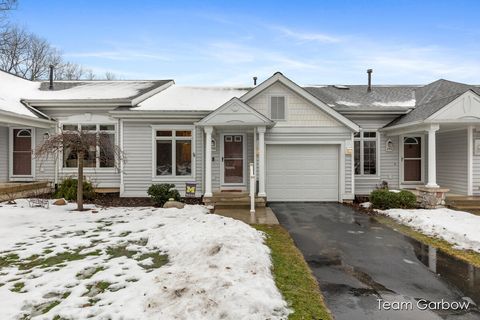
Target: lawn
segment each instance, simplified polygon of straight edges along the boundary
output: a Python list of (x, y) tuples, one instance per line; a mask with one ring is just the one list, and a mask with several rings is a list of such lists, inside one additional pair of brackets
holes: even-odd
[(84, 319), (88, 318), (121, 319), (287, 319), (290, 312), (273, 278), (269, 247), (265, 245), (263, 235), (240, 221), (209, 214), (202, 206), (187, 206), (183, 209), (133, 208), (97, 208), (93, 211), (81, 212), (71, 211), (75, 206), (43, 208), (29, 208), (25, 200), (18, 200), (18, 206), (0, 205), (0, 301), (4, 302), (0, 311), (0, 319)]
[(270, 247), (273, 264), (273, 270), (275, 282), (284, 297), (294, 312), (289, 317), (290, 320), (323, 320), (332, 319), (329, 311), (324, 303), (323, 297), (319, 289), (318, 284), (311, 272), (302, 254), (295, 245), (288, 232), (282, 227), (278, 225), (269, 226), (261, 225), (256, 225), (255, 228), (266, 233), (266, 244)]

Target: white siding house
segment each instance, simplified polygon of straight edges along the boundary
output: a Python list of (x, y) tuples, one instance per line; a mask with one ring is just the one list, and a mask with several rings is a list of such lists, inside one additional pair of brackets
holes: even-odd
[(459, 195), (480, 195), (480, 90), (474, 86), (442, 80), (423, 86), (345, 86), (335, 85), (302, 87), (278, 72), (255, 87), (185, 87), (176, 85), (172, 80), (146, 81), (64, 81), (56, 83), (51, 91), (48, 83), (26, 81), (0, 72), (0, 89), (0, 107), (0, 182), (45, 180), (57, 184), (77, 171), (74, 155), (64, 154), (46, 159), (36, 159), (29, 155), (50, 136), (67, 128), (87, 128), (96, 132), (107, 132), (124, 153), (126, 160), (104, 168), (95, 158), (85, 170), (85, 175), (97, 188), (118, 191), (122, 197), (145, 197), (150, 184), (171, 182), (183, 195), (187, 183), (196, 183), (196, 196), (210, 197), (217, 192), (250, 190), (248, 164), (254, 163), (257, 195), (273, 201), (351, 201), (357, 195), (367, 195), (385, 180), (391, 188), (444, 187)]

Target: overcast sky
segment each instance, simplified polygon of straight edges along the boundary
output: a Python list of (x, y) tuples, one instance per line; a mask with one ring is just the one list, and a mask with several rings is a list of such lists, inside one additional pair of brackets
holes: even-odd
[(20, 0), (18, 8), (10, 17), (13, 21), (46, 38), (63, 52), (66, 58), (90, 68), (99, 73), (111, 71), (126, 79), (159, 79), (174, 78), (178, 84), (209, 85), (250, 85), (252, 76), (257, 75), (261, 81), (278, 70), (300, 84), (362, 84), (366, 82), (366, 68), (374, 68), (374, 84), (422, 84), (441, 78), (470, 83), (480, 84), (480, 23), (478, 16), (480, 1), (372, 1), (220, 1), (138, 1)]

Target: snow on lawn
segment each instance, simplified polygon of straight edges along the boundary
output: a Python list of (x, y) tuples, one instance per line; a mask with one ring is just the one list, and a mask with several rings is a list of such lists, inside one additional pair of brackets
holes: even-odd
[(469, 249), (480, 252), (480, 216), (475, 215), (465, 212), (452, 210), (445, 208), (433, 209), (428, 210), (422, 209), (404, 210), (406, 209), (392, 209), (384, 211), (379, 211), (402, 223), (420, 231), (425, 234), (441, 238), (453, 244), (459, 249)]
[(275, 285), (271, 272), (270, 250), (263, 243), (263, 235), (240, 221), (208, 214), (202, 206), (187, 206), (183, 209), (133, 208), (119, 208), (97, 209), (99, 213), (70, 211), (75, 207), (29, 208), (26, 200), (18, 200), (18, 206), (0, 205), (0, 217), (0, 319), (17, 319), (21, 317), (39, 319), (83, 319), (91, 317), (98, 319), (286, 319), (290, 311)]

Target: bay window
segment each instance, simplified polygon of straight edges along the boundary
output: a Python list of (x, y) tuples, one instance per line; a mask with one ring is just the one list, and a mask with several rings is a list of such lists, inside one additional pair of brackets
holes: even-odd
[[(90, 146), (89, 150), (84, 154), (84, 168), (113, 168), (115, 165), (115, 154), (114, 150), (115, 146), (115, 125), (111, 124), (63, 124), (62, 129), (64, 135), (72, 134), (76, 134), (81, 131), (98, 139), (105, 139), (102, 143)], [(78, 164), (76, 151), (71, 149), (69, 146), (64, 146), (63, 151), (63, 168), (77, 168)]]
[(155, 130), (155, 176), (192, 176), (192, 157), (193, 153), (192, 144), (192, 130), (162, 130)]
[(354, 169), (355, 175), (363, 175), (367, 176), (372, 175), (377, 175), (377, 154), (378, 146), (377, 131), (363, 131), (361, 132), (355, 133), (354, 140)]

